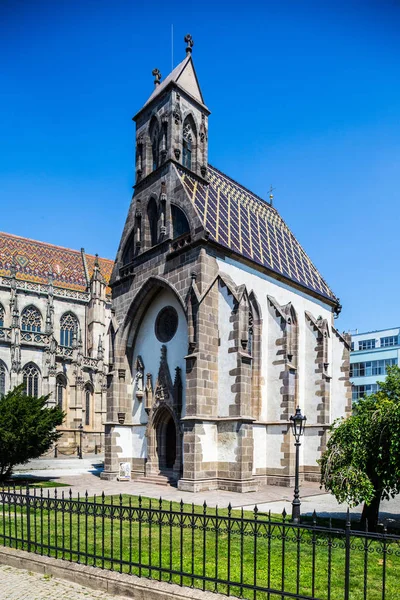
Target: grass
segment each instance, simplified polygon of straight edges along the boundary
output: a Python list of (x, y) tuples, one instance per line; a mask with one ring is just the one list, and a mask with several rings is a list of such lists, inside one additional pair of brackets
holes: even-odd
[[(210, 509), (198, 506), (143, 499), (139, 508), (138, 497), (121, 496), (117, 498), (97, 498), (95, 504), (90, 497), (75, 501), (43, 499), (42, 508), (30, 508), (31, 550), (46, 555), (140, 576), (257, 600), (269, 598), (265, 591), (254, 592), (251, 588), (255, 582), (259, 586), (328, 600), (328, 582), (332, 583), (330, 600), (342, 600), (344, 595), (345, 547), (343, 536), (307, 528), (297, 529), (288, 522), (282, 524), (279, 517), (268, 518), (266, 514), (258, 513), (256, 520), (253, 513), (248, 512), (234, 511)], [(389, 541), (385, 549), (381, 541), (363, 538), (361, 533), (353, 532), (351, 541), (350, 578), (350, 600), (377, 600), (382, 597), (382, 581), (384, 562), (386, 560), (386, 600), (397, 600), (400, 574), (400, 540)], [(12, 503), (0, 505), (0, 544), (27, 549), (26, 535), (27, 525), (26, 507)], [(270, 596), (271, 600), (286, 597), (281, 592)], [(364, 580), (368, 586), (364, 597)], [(18, 537), (17, 544), (11, 540)], [(57, 511), (53, 510), (57, 501)]]
[(26, 488), (28, 485), (30, 489), (50, 488), (63, 487), (70, 487), (70, 484), (62, 483), (53, 480), (45, 479), (41, 479), (33, 476), (31, 477), (16, 477), (10, 480), (4, 484), (0, 485), (0, 489), (6, 490), (9, 488)]

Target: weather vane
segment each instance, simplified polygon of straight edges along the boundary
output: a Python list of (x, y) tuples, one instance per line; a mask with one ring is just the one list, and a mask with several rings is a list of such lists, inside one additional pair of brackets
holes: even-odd
[(194, 42), (192, 36), (189, 34), (187, 34), (184, 39), (185, 43), (187, 44), (186, 51), (187, 54), (191, 54), (192, 52), (192, 48), (194, 44)]
[(152, 74), (155, 77), (154, 82), (156, 86), (160, 84), (161, 78), (162, 76), (160, 70), (156, 68), (157, 69), (153, 69)]

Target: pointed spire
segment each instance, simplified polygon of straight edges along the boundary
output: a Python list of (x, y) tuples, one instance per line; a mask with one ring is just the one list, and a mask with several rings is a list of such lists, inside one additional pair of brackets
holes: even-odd
[(102, 361), (104, 357), (104, 352), (102, 343), (102, 339), (101, 335), (99, 335), (99, 339), (97, 351), (97, 357), (98, 361)]

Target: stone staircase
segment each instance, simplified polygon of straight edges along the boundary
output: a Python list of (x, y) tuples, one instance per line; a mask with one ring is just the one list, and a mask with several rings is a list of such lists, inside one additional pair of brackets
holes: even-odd
[(176, 477), (172, 470), (165, 469), (157, 474), (150, 474), (146, 476), (140, 476), (134, 479), (137, 482), (160, 485), (165, 486), (172, 486), (176, 487), (177, 483)]

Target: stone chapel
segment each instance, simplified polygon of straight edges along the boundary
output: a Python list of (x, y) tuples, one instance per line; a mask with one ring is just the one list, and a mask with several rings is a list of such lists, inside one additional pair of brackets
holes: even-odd
[(326, 445), (328, 428), (334, 419), (351, 411), (351, 387), (349, 381), (349, 341), (334, 328), (334, 317), (340, 312), (340, 303), (274, 207), (208, 163), (208, 110), (201, 90), (192, 59), (192, 37), (186, 36), (186, 58), (162, 81), (158, 69), (153, 70), (156, 88), (134, 118), (136, 126), (136, 183), (111, 278), (113, 314), (110, 327), (110, 367), (108, 378), (104, 479), (118, 478), (120, 463), (130, 463), (133, 477), (176, 483), (181, 490), (198, 491), (209, 489), (252, 491), (265, 482), (289, 486), (294, 480), (294, 442), (288, 421), (298, 405), (308, 418), (301, 450), (301, 476), (309, 481), (319, 478), (317, 461)]

